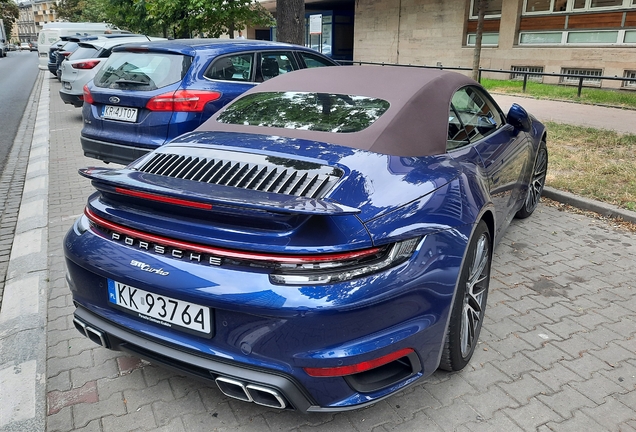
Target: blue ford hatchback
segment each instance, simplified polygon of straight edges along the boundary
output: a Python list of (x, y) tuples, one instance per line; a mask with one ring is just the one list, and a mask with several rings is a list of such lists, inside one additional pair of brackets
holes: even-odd
[(83, 125), (81, 143), (85, 155), (108, 162), (127, 164), (184, 133), (194, 130), (224, 105), (259, 83), (281, 74), (300, 69), (338, 65), (333, 60), (309, 48), (276, 42), (250, 40), (190, 39), (130, 44), (116, 48), (95, 79), (84, 87)]

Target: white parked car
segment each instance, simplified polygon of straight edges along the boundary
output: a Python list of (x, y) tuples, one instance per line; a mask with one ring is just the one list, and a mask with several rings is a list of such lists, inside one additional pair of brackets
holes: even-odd
[(20, 51), (30, 51), (31, 49), (30, 44), (28, 43), (24, 42), (20, 44)]
[(106, 37), (99, 37), (95, 40), (91, 40), (78, 43), (79, 47), (65, 60), (61, 64), (61, 76), (62, 88), (59, 93), (64, 102), (80, 108), (83, 104), (83, 87), (95, 76), (111, 53), (113, 48), (117, 46), (129, 43), (137, 43), (154, 40), (164, 40), (166, 39), (137, 35), (133, 36), (127, 35), (124, 37), (110, 38)]

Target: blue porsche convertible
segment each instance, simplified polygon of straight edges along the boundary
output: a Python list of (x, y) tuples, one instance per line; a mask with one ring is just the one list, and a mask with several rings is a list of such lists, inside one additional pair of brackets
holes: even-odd
[(537, 206), (545, 183), (548, 159), (545, 127), (516, 104), (505, 115), (479, 83), (454, 72), (385, 66), (352, 66), (302, 70), (268, 80), (235, 100), (199, 127), (120, 169), (88, 168), (79, 171), (97, 189), (64, 240), (69, 284), (75, 303), (74, 324), (81, 333), (106, 348), (120, 350), (204, 380), (214, 381), (226, 396), (274, 408), (314, 412), (354, 409), (379, 401), (439, 369), (455, 371), (466, 367), (476, 347), (486, 308), (493, 250), (513, 218), (528, 218)]

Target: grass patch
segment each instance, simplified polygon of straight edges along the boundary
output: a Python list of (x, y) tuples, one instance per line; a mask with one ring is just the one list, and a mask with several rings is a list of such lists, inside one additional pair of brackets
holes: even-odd
[(580, 103), (604, 105), (625, 108), (636, 108), (636, 93), (628, 90), (618, 90), (591, 88), (583, 87), (581, 97), (577, 97), (577, 86), (554, 85), (531, 82), (527, 83), (526, 93), (523, 92), (523, 82), (519, 81), (505, 80), (496, 80), (482, 78), (481, 83), (488, 91), (510, 94), (526, 95), (540, 99), (562, 100), (575, 101)]
[(636, 211), (636, 134), (621, 134), (611, 131), (547, 122), (548, 136), (547, 143), (549, 155), (549, 164), (546, 184), (557, 189), (616, 205), (622, 208)]

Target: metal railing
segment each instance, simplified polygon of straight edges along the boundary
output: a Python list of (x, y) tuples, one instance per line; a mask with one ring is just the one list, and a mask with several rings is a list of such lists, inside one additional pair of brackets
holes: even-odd
[[(632, 83), (636, 86), (636, 79), (631, 77), (605, 76), (594, 76), (575, 74), (547, 73), (543, 72), (511, 70), (479, 68), (478, 77), (478, 81), (481, 82), (483, 72), (496, 73), (500, 73), (510, 75), (523, 75), (523, 92), (526, 93), (528, 76), (542, 76), (565, 78), (572, 78), (578, 80), (577, 89), (577, 97), (581, 97), (582, 88), (584, 87), (583, 82), (589, 79), (600, 80), (608, 80), (628, 82)], [(340, 63), (345, 64), (370, 65), (411, 67), (416, 68), (464, 71), (472, 71), (471, 67), (449, 67), (439, 64), (434, 66), (430, 65), (395, 64), (391, 63), (387, 63), (341, 60)]]

